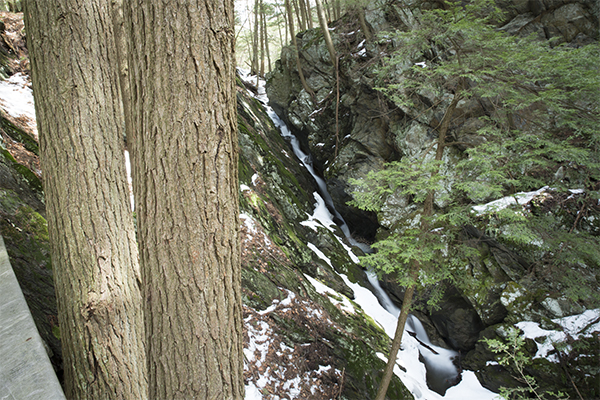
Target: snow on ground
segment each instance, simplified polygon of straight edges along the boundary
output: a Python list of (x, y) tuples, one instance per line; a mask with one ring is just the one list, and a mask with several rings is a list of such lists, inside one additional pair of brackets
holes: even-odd
[(330, 302), (341, 310), (349, 314), (355, 314), (356, 311), (351, 301), (345, 295), (341, 294), (322, 283), (313, 278), (308, 275), (304, 274), (307, 279), (313, 286), (318, 293), (327, 296)]
[(34, 102), (32, 90), (27, 86), (27, 76), (21, 73), (16, 73), (7, 79), (0, 82), (0, 106), (13, 118), (22, 120), (25, 119), (26, 125), (31, 129), (34, 136), (37, 140), (37, 132), (35, 112)]
[[(394, 372), (402, 381), (416, 399), (425, 399), (429, 400), (438, 399), (475, 400), (491, 400), (497, 398), (496, 394), (482, 387), (472, 371), (463, 371), (463, 378), (459, 384), (451, 388), (442, 396), (428, 388), (426, 381), (426, 372), (424, 364), (419, 361), (419, 350), (417, 341), (405, 332), (402, 341), (402, 348), (397, 357), (397, 364), (402, 368), (395, 368)], [(370, 290), (350, 281), (346, 275), (340, 274), (345, 283), (354, 291), (355, 298), (354, 302), (362, 307), (365, 313), (379, 323), (390, 338), (393, 338), (396, 329), (397, 319), (380, 305), (376, 297)], [(377, 355), (384, 360), (384, 355)]]
[(292, 348), (286, 344), (284, 338), (278, 334), (277, 321), (283, 318), (290, 319), (303, 326), (320, 327), (335, 325), (329, 318), (325, 310), (317, 304), (307, 299), (301, 299), (289, 290), (281, 289), (286, 298), (282, 300), (276, 299), (266, 310), (258, 311), (244, 305), (244, 374), (246, 389), (245, 400), (313, 399), (322, 400), (337, 398), (343, 378), (343, 372), (328, 365), (326, 345), (318, 341), (296, 345)]
[[(559, 362), (558, 357), (554, 354), (549, 355), (550, 351), (554, 351), (554, 343), (565, 343), (569, 336), (573, 338), (586, 337), (591, 337), (594, 332), (600, 332), (600, 309), (588, 310), (581, 314), (555, 319), (551, 321), (561, 326), (562, 330), (548, 330), (542, 329), (538, 323), (530, 321), (523, 321), (514, 325), (522, 330), (525, 338), (533, 339), (538, 348), (537, 352), (534, 358), (546, 358), (553, 362)], [(566, 349), (568, 353), (569, 347)]]
[[(461, 382), (457, 385), (449, 389), (444, 397), (429, 389), (426, 382), (426, 370), (424, 364), (419, 361), (419, 348), (417, 340), (409, 335), (403, 335), (402, 348), (397, 359), (397, 367), (394, 371), (417, 399), (491, 400), (497, 398), (496, 394), (482, 387), (473, 372), (464, 370)], [(345, 297), (332, 289), (312, 278), (305, 276), (320, 294), (327, 295), (330, 301), (342, 301), (336, 306), (344, 307), (356, 313), (354, 304), (360, 306), (364, 312), (380, 324), (386, 333), (393, 339), (397, 322), (397, 318), (382, 307), (376, 297), (370, 290), (351, 282), (345, 274), (340, 274), (345, 283), (354, 291), (355, 298), (353, 303), (348, 300), (349, 306), (344, 301)], [(281, 363), (282, 359), (270, 364), (268, 368), (259, 369), (258, 379), (247, 379), (247, 389), (246, 400), (260, 399), (261, 394), (268, 385), (280, 384), (282, 377), (272, 378), (273, 368), (280, 370), (285, 367)], [(308, 215), (308, 220), (300, 223), (316, 231), (321, 227), (333, 231), (334, 223), (322, 197), (315, 192), (316, 205), (313, 215)], [(248, 332), (252, 332), (251, 343), (259, 343), (255, 338), (261, 337), (265, 325), (258, 325), (254, 328), (250, 326), (252, 320), (249, 316), (245, 321)], [(299, 378), (286, 378), (286, 388), (288, 398), (317, 398), (312, 395), (308, 397), (298, 396), (297, 392), (290, 389)], [(332, 262), (314, 243), (307, 243), (308, 247), (321, 259), (332, 267)], [(258, 92), (257, 98), (266, 105), (268, 101), (264, 88), (264, 81), (260, 81), (257, 88)], [(266, 340), (260, 343), (263, 347), (254, 349), (252, 360), (262, 356)], [(275, 301), (270, 307), (262, 312), (267, 315), (278, 310), (282, 306)], [(247, 72), (240, 71), (243, 80), (254, 85), (257, 78), (249, 76)], [(353, 253), (350, 247), (344, 244), (342, 239), (338, 238), (354, 262), (358, 262), (358, 258)], [(304, 316), (316, 316), (318, 312), (305, 311)], [(287, 128), (280, 123), (275, 124), (282, 129)], [(268, 348), (277, 347), (271, 341)], [(269, 114), (274, 114), (272, 110), (268, 110)], [(511, 200), (506, 200), (507, 207)], [(289, 302), (299, 300), (294, 298)], [(385, 358), (381, 353), (380, 358)], [(317, 321), (323, 321), (320, 317)]]

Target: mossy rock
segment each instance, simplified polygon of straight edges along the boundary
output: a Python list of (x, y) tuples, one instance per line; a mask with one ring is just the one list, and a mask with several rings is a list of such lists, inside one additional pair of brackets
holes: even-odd
[(14, 140), (18, 142), (23, 144), (26, 149), (30, 151), (39, 156), (39, 148), (38, 144), (35, 139), (11, 122), (5, 118), (0, 116), (0, 128), (9, 136)]

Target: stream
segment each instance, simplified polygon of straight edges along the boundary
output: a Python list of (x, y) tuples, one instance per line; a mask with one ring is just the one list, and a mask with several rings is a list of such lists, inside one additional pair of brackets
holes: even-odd
[[(433, 345), (429, 340), (428, 336), (420, 320), (413, 315), (409, 315), (405, 332), (415, 337), (419, 344), (419, 351), (427, 371), (427, 384), (431, 390), (443, 395), (449, 387), (456, 385), (460, 380), (460, 374), (454, 364), (454, 360), (458, 355), (457, 351), (450, 350)], [(286, 125), (268, 104), (269, 100), (265, 93), (264, 81), (259, 83), (257, 99), (263, 104), (268, 115), (279, 130), (282, 136), (290, 142), (293, 152), (316, 181), (319, 192), (338, 225), (351, 245), (359, 247), (364, 253), (371, 253), (372, 249), (366, 244), (357, 242), (351, 235), (349, 228), (341, 215), (336, 209), (323, 178), (316, 174), (312, 162), (311, 155), (305, 153), (300, 147), (300, 141), (294, 136)], [(401, 311), (392, 301), (388, 295), (382, 288), (376, 274), (367, 270), (366, 275), (373, 288), (374, 293), (382, 307), (397, 319)]]

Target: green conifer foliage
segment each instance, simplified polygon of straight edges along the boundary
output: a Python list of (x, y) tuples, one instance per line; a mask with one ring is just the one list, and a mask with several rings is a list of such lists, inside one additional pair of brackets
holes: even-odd
[[(375, 252), (363, 258), (364, 263), (379, 271), (397, 276), (400, 285), (435, 288), (438, 281), (445, 280), (467, 285), (463, 270), (476, 250), (466, 239), (465, 228), (474, 226), (490, 237), (508, 246), (536, 248), (545, 257), (537, 262), (538, 267), (552, 266), (564, 270), (565, 293), (575, 301), (593, 293), (596, 289), (582, 290), (569, 272), (569, 266), (579, 263), (596, 268), (600, 267), (600, 243), (597, 234), (580, 229), (579, 213), (571, 227), (543, 207), (516, 206), (474, 212), (473, 206), (506, 196), (547, 186), (558, 193), (583, 188), (585, 195), (579, 198), (581, 215), (599, 204), (600, 174), (600, 46), (596, 43), (579, 48), (531, 37), (518, 37), (507, 35), (493, 24), (501, 18), (501, 12), (490, 0), (475, 0), (467, 4), (447, 1), (438, 9), (418, 12), (417, 27), (409, 32), (389, 32), (379, 37), (380, 44), (388, 44), (391, 52), (380, 68), (380, 90), (411, 118), (429, 127), (435, 139), (429, 148), (415, 155), (408, 155), (363, 179), (350, 182), (355, 186), (353, 205), (366, 210), (381, 211), (389, 195), (400, 196), (420, 206), (373, 246)], [(460, 103), (477, 101), (485, 112), (478, 116), (477, 128), (468, 141), (459, 135), (461, 124), (467, 118), (460, 112)], [(440, 296), (433, 296), (430, 302), (433, 306)], [(454, 162), (447, 161), (452, 153)]]

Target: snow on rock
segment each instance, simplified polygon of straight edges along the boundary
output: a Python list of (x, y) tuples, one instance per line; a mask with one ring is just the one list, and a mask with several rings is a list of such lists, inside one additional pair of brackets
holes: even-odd
[[(569, 336), (573, 338), (586, 337), (591, 337), (594, 332), (600, 332), (600, 309), (588, 310), (581, 314), (561, 318), (553, 319), (552, 321), (562, 327), (562, 331), (554, 330), (546, 330), (540, 327), (538, 323), (530, 321), (523, 321), (514, 325), (522, 330), (525, 338), (533, 339), (537, 346), (537, 352), (534, 358), (546, 358), (554, 363), (559, 362), (558, 357), (554, 354), (548, 354), (554, 350), (554, 344), (566, 342)], [(570, 346), (565, 349), (568, 354)]]
[[(321, 306), (307, 299), (298, 298), (292, 291), (281, 289), (287, 295), (284, 300), (275, 299), (267, 309), (258, 312), (249, 306), (243, 305), (244, 319), (244, 374), (246, 389), (245, 400), (311, 399), (320, 400), (337, 398), (343, 379), (343, 372), (330, 366), (328, 361), (321, 358), (323, 344), (319, 341), (288, 346), (277, 325), (277, 320), (290, 319), (301, 326), (322, 327), (335, 325)], [(319, 354), (317, 358), (310, 356)]]
[(315, 209), (312, 215), (307, 214), (308, 220), (300, 222), (301, 225), (306, 226), (317, 232), (318, 228), (322, 227), (326, 228), (331, 231), (334, 231), (334, 226), (336, 226), (332, 219), (332, 215), (327, 208), (324, 199), (316, 192), (314, 192), (313, 195), (316, 201), (315, 205)]
[(304, 274), (307, 280), (312, 284), (315, 289), (319, 294), (326, 295), (331, 303), (338, 308), (344, 312), (350, 314), (355, 314), (356, 311), (350, 300), (345, 295), (341, 294), (324, 284), (309, 276)]
[(504, 197), (500, 199), (490, 202), (486, 204), (472, 207), (473, 210), (479, 215), (483, 214), (487, 212), (494, 212), (499, 211), (508, 207), (512, 205), (519, 205), (523, 206), (530, 202), (533, 198), (545, 192), (550, 189), (548, 186), (545, 186), (540, 189), (536, 191), (528, 192), (520, 192), (513, 195)]
[[(405, 333), (402, 340), (402, 347), (397, 358), (397, 365), (394, 369), (394, 373), (399, 377), (416, 399), (425, 399), (430, 400), (441, 399), (464, 400), (492, 400), (497, 398), (497, 394), (482, 387), (472, 371), (463, 371), (462, 380), (455, 386), (447, 390), (444, 397), (428, 388), (426, 381), (426, 370), (424, 365), (419, 359), (419, 345), (416, 339)], [(397, 323), (397, 318), (384, 309), (379, 303), (375, 295), (369, 290), (356, 283), (352, 283), (345, 274), (340, 274), (345, 283), (354, 291), (355, 298), (354, 302), (360, 306), (368, 316), (380, 324), (389, 337), (393, 339)], [(377, 356), (386, 362), (388, 361), (383, 354)]]
[(307, 245), (320, 259), (326, 262), (329, 266), (333, 268), (333, 266), (330, 259), (319, 249), (312, 243), (308, 242)]
[(16, 73), (7, 79), (0, 82), (0, 106), (7, 114), (16, 119), (19, 119), (32, 130), (33, 135), (37, 140), (37, 132), (35, 111), (33, 94), (27, 83), (27, 76), (21, 73)]

